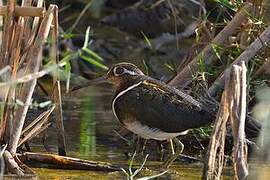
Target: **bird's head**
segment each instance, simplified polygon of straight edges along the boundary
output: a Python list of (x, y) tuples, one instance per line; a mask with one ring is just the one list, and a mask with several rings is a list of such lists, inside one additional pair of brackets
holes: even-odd
[(136, 66), (134, 64), (128, 63), (119, 63), (117, 64), (116, 64), (111, 67), (106, 75), (104, 75), (104, 78), (117, 87), (122, 85), (125, 84), (129, 84), (135, 81), (145, 74)]
[(108, 82), (112, 84), (117, 88), (123, 87), (124, 86), (128, 86), (133, 84), (141, 80), (141, 79), (144, 75), (144, 73), (136, 66), (133, 64), (124, 62), (122, 63), (114, 64), (108, 71), (107, 73), (100, 77), (90, 81), (85, 84), (81, 86), (76, 87), (74, 90), (89, 86), (97, 84), (104, 83)]

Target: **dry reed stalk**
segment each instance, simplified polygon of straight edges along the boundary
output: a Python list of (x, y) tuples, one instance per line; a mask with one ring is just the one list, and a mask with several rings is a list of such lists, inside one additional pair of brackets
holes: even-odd
[(18, 144), (18, 148), (20, 146), (27, 141), (34, 137), (47, 128), (50, 123), (48, 123), (48, 119), (51, 114), (55, 108), (55, 106), (52, 107), (52, 108), (44, 112), (27, 126), (22, 132), (22, 136), (23, 136), (20, 140)]
[(244, 62), (242, 61), (240, 66), (234, 65), (232, 71), (233, 72), (232, 77), (233, 86), (231, 90), (232, 90), (231, 99), (232, 104), (230, 107), (230, 115), (232, 130), (234, 146), (233, 147), (233, 151), (232, 155), (233, 163), (234, 179), (244, 179), (248, 176), (247, 157), (248, 152), (247, 151), (247, 147), (245, 133), (246, 106), (246, 68)]
[[(39, 17), (34, 17), (34, 20), (32, 24), (32, 30), (30, 34), (31, 35), (28, 42), (29, 45), (32, 44), (33, 41), (36, 36), (37, 32), (38, 32), (39, 22), (41, 18)], [(37, 5), (37, 7), (42, 7), (44, 4), (44, 0), (38, 0)]]
[[(44, 8), (32, 7), (24, 7), (16, 6), (14, 9), (15, 16), (27, 17), (31, 16), (29, 17), (43, 17), (44, 15)], [(7, 6), (0, 6), (0, 16), (4, 16), (7, 10)]]
[(191, 60), (188, 65), (183, 68), (169, 83), (171, 85), (180, 88), (187, 86), (190, 82), (192, 78), (192, 76), (198, 69), (198, 60), (201, 59), (203, 60), (206, 66), (210, 64), (214, 63), (215, 58), (213, 58), (214, 54), (214, 51), (212, 47), (213, 44), (217, 45), (222, 46), (229, 36), (236, 32), (237, 28), (245, 21), (247, 20), (248, 16), (248, 14), (253, 14), (253, 10), (252, 5), (251, 3), (246, 3), (244, 7), (237, 13), (224, 29), (201, 51), (195, 58)]
[(245, 134), (246, 105), (246, 68), (243, 61), (242, 62), (241, 67), (234, 65), (232, 69), (225, 74), (226, 82), (226, 86), (224, 92), (223, 92), (219, 110), (212, 134), (208, 149), (207, 156), (207, 161), (204, 166), (203, 179), (220, 179), (222, 171), (224, 164), (224, 147), (226, 131), (226, 126), (228, 119), (230, 119), (233, 136), (234, 146), (232, 155), (233, 161), (234, 179), (244, 179), (248, 175), (247, 164), (247, 150)]
[(42, 70), (41, 71), (30, 74), (27, 74), (21, 77), (11, 80), (7, 82), (2, 82), (0, 83), (0, 87), (6, 87), (14, 85), (21, 83), (25, 83), (30, 81), (36, 79), (40, 78), (56, 70), (56, 69), (65, 65), (65, 62), (61, 63), (54, 65), (51, 66), (46, 69)]
[[(268, 26), (262, 33), (259, 37), (254, 40), (247, 48), (224, 72), (226, 73), (227, 72), (231, 69), (232, 65), (236, 65), (243, 61), (247, 63), (248, 62), (255, 56), (257, 52), (263, 48), (265, 48), (269, 47), (270, 39), (270, 26)], [(223, 88), (225, 83), (224, 73), (222, 73), (216, 80), (208, 90), (208, 93), (213, 96), (217, 93), (218, 90)]]
[[(9, 148), (8, 148), (12, 155), (15, 155), (17, 147), (22, 130), (27, 112), (30, 104), (33, 92), (35, 88), (36, 83), (36, 79), (33, 80), (28, 82), (22, 85), (21, 92), (19, 96), (19, 98), (23, 103), (24, 101), (24, 105), (23, 107), (19, 107), (15, 113), (13, 127), (10, 139), (9, 140)], [(38, 71), (41, 65), (42, 57), (42, 46), (48, 36), (51, 24), (52, 24), (53, 16), (53, 11), (55, 7), (55, 6), (51, 5), (45, 15), (43, 21), (42, 21), (36, 38), (35, 39), (33, 46), (29, 51), (28, 55), (27, 56), (27, 65), (25, 73), (27, 74), (39, 72)]]
[(6, 18), (5, 19), (3, 35), (1, 51), (0, 59), (1, 65), (0, 63), (0, 68), (1, 68), (9, 64), (8, 60), (8, 56), (10, 52), (9, 50), (11, 38), (12, 38), (13, 26), (14, 11), (15, 7), (15, 0), (9, 0), (11, 1), (7, 1), (7, 9), (5, 14)]
[[(2, 43), (0, 57), (0, 68), (1, 68), (8, 65), (12, 67), (13, 63), (12, 61), (10, 62), (8, 61), (10, 56), (11, 51), (10, 48), (12, 40), (12, 36), (14, 31), (13, 19), (14, 11), (15, 1), (8, 1), (7, 6), (6, 17), (4, 23), (4, 27), (2, 39)], [(12, 114), (14, 107), (12, 106), (7, 106), (4, 104), (13, 104), (13, 100), (15, 97), (15, 89), (13, 88), (7, 88), (6, 90), (2, 96), (2, 100), (3, 104), (1, 106), (2, 111), (1, 124), (0, 140), (2, 141), (3, 139), (7, 140), (12, 128), (12, 122), (13, 118)], [(10, 74), (6, 74), (5, 78), (10, 77), (10, 75), (15, 73), (8, 73)], [(13, 70), (11, 67), (11, 72), (13, 72)]]
[[(229, 118), (228, 99), (230, 95), (229, 92), (229, 83), (226, 83), (226, 87), (222, 95), (222, 97), (214, 126), (209, 145), (208, 144), (208, 149), (206, 157), (206, 161), (204, 165), (203, 174), (203, 179), (205, 180), (209, 180), (220, 179), (223, 167), (224, 161), (224, 150), (226, 131), (226, 124)], [(226, 77), (226, 82), (230, 82), (229, 76)]]
[(24, 169), (21, 169), (15, 160), (12, 155), (9, 151), (5, 150), (3, 154), (4, 160), (5, 158), (5, 163), (10, 173), (11, 172), (15, 174), (19, 177), (22, 177), (24, 175), (23, 170)]
[[(61, 155), (65, 156), (66, 155), (66, 151), (65, 132), (63, 123), (62, 108), (61, 89), (58, 70), (56, 70), (53, 76), (53, 82), (54, 86), (53, 91), (53, 101), (56, 105), (55, 110), (56, 124), (57, 128), (58, 144), (58, 154)], [(58, 54), (57, 50), (58, 44), (58, 34), (59, 30), (58, 23), (58, 9), (59, 8), (55, 7), (53, 13), (55, 18), (53, 19), (52, 34), (52, 39), (51, 56), (55, 64), (58, 64), (59, 62)]]
[[(2, 45), (2, 41), (1, 41), (3, 37), (2, 38), (3, 32), (1, 28), (0, 33), (0, 49)], [(1, 15), (0, 18), (0, 25), (2, 28), (4, 23), (3, 22), (4, 19)], [(3, 6), (3, 0), (0, 0), (0, 6)]]

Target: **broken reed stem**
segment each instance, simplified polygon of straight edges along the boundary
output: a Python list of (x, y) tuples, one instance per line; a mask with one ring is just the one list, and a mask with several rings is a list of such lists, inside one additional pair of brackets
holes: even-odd
[(7, 167), (10, 173), (11, 172), (15, 174), (19, 177), (22, 177), (24, 174), (23, 170), (21, 169), (15, 160), (12, 155), (9, 151), (5, 150), (3, 154), (3, 156), (5, 160), (5, 164)]
[[(20, 137), (28, 109), (31, 102), (32, 95), (34, 91), (36, 83), (36, 79), (33, 80), (28, 82), (22, 85), (21, 93), (19, 98), (23, 103), (24, 101), (24, 105), (23, 107), (19, 107), (15, 113), (12, 132), (10, 137), (9, 144), (9, 149), (12, 155), (15, 155), (17, 147)], [(56, 6), (51, 5), (45, 15), (43, 21), (42, 21), (40, 26), (39, 31), (35, 40), (33, 46), (28, 53), (27, 57), (28, 61), (26, 69), (26, 73), (33, 73), (38, 72), (39, 69), (41, 65), (42, 57), (42, 46), (48, 36), (51, 24), (52, 24), (53, 16), (53, 10)]]
[[(38, 117), (33, 121), (24, 129), (22, 133), (23, 137), (19, 142), (18, 144), (18, 148), (20, 146), (27, 141), (28, 141), (32, 138), (36, 136), (36, 135), (42, 131), (39, 130), (45, 130), (44, 127), (48, 127), (48, 119), (51, 114), (55, 108), (55, 106), (52, 107), (52, 108), (44, 112)], [(27, 132), (29, 133), (26, 133)]]
[(246, 105), (246, 68), (243, 60), (241, 63), (241, 67), (234, 65), (232, 69), (225, 74), (226, 82), (226, 86), (222, 95), (220, 106), (217, 117), (212, 134), (208, 149), (207, 156), (207, 161), (204, 166), (203, 179), (207, 180), (220, 179), (223, 167), (224, 157), (224, 149), (226, 130), (226, 124), (229, 118), (230, 119), (233, 135), (234, 146), (233, 149), (233, 161), (234, 179), (243, 179), (248, 176), (247, 161), (247, 150), (245, 134)]
[[(45, 12), (45, 9), (41, 7), (25, 7), (15, 6), (14, 11), (15, 16), (28, 17), (43, 17)], [(7, 11), (7, 6), (0, 6), (0, 16), (5, 16)]]
[(244, 63), (242, 60), (241, 65), (242, 66), (233, 65), (232, 70), (232, 79), (233, 83), (231, 100), (232, 104), (230, 107), (230, 115), (232, 130), (234, 146), (233, 147), (233, 151), (232, 155), (233, 163), (234, 179), (244, 179), (248, 176), (247, 157), (247, 147), (245, 133), (246, 106), (246, 68)]
[[(62, 103), (61, 92), (61, 88), (58, 69), (57, 68), (55, 72), (53, 75), (53, 86), (54, 84), (53, 93), (53, 100), (56, 106), (55, 107), (55, 111), (54, 111), (56, 119), (57, 132), (58, 140), (58, 154), (61, 155), (65, 156), (66, 155), (66, 151), (65, 132), (63, 122)], [(55, 64), (59, 64), (59, 60), (57, 52), (58, 42), (58, 34), (59, 30), (58, 23), (58, 8), (56, 7), (53, 12), (55, 17), (52, 23), (53, 23), (52, 30), (52, 39), (51, 56)]]
[[(14, 30), (13, 18), (14, 11), (15, 1), (8, 1), (7, 4), (7, 17), (4, 22), (4, 27), (2, 39), (2, 43), (0, 57), (0, 68), (2, 68), (9, 65), (9, 66), (13, 66), (13, 61), (9, 62), (9, 59), (11, 52), (12, 35)], [(3, 104), (13, 104), (12, 103), (15, 98), (15, 88), (11, 88), (7, 87), (5, 92), (2, 96), (3, 105), (1, 105), (2, 112), (1, 123), (0, 141), (4, 140), (7, 141), (10, 135), (13, 122), (13, 114), (14, 106), (9, 106)], [(11, 74), (14, 75), (14, 72), (11, 68), (11, 73), (7, 74), (6, 77), (11, 76)]]
[[(224, 90), (220, 104), (219, 110), (217, 114), (216, 120), (214, 126), (209, 145), (208, 144), (208, 149), (206, 157), (206, 161), (204, 165), (203, 174), (203, 179), (206, 180), (213, 180), (215, 179), (220, 180), (224, 162), (224, 148), (225, 142), (226, 128), (226, 124), (228, 120), (229, 114), (228, 103), (228, 96), (230, 96), (229, 91), (229, 87), (228, 89), (229, 83), (226, 84), (226, 89)], [(231, 82), (228, 75), (226, 83), (227, 82)]]
[[(255, 56), (257, 52), (263, 48), (269, 47), (270, 39), (270, 26), (268, 26), (256, 40), (250, 44), (247, 48), (231, 65), (224, 71), (225, 73), (231, 69), (232, 65), (236, 65), (243, 61), (247, 63), (248, 62)], [(222, 73), (219, 78), (217, 78), (215, 82), (213, 84), (208, 90), (208, 94), (209, 94), (214, 97), (218, 90), (223, 88), (225, 83), (224, 73)]]

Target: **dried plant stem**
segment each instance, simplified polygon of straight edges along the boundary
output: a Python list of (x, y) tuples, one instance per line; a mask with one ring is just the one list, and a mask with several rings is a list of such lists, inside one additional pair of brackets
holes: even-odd
[[(15, 118), (13, 123), (13, 127), (11, 135), (9, 142), (9, 147), (8, 149), (10, 150), (11, 154), (15, 155), (17, 146), (18, 144), (24, 122), (31, 100), (33, 92), (35, 88), (36, 83), (36, 79), (33, 80), (27, 83), (23, 84), (21, 91), (21, 93), (19, 99), (26, 105), (23, 107), (19, 107), (17, 111), (15, 113)], [(26, 72), (27, 73), (33, 73), (38, 72), (39, 69), (41, 64), (42, 58), (41, 59), (42, 46), (48, 36), (51, 24), (52, 24), (53, 16), (53, 10), (56, 6), (51, 5), (46, 13), (42, 22), (38, 33), (33, 46), (30, 50), (30, 51), (27, 57), (28, 61)]]
[[(20, 146), (27, 141), (29, 141), (35, 135), (37, 135), (37, 132), (41, 133), (40, 129), (45, 130), (44, 127), (48, 128), (47, 127), (49, 123), (47, 123), (50, 115), (53, 111), (55, 108), (55, 106), (52, 107), (52, 108), (44, 112), (36, 119), (25, 128), (22, 133), (23, 137), (20, 141), (19, 140), (18, 146)], [(45, 124), (46, 123), (48, 124)], [(26, 133), (27, 132), (29, 133)]]
[(244, 179), (248, 175), (247, 164), (247, 150), (245, 134), (246, 105), (246, 69), (243, 60), (241, 66), (234, 65), (230, 71), (226, 73), (226, 84), (224, 92), (223, 92), (219, 110), (212, 134), (212, 137), (209, 144), (207, 155), (207, 161), (204, 166), (203, 179), (211, 180), (216, 179), (220, 179), (223, 167), (224, 161), (224, 147), (226, 131), (226, 124), (229, 118), (230, 119), (233, 135), (234, 144), (233, 151), (233, 159), (234, 179)]
[[(53, 91), (53, 100), (56, 105), (55, 109), (56, 123), (57, 128), (58, 144), (58, 154), (61, 155), (65, 156), (66, 155), (66, 151), (65, 132), (63, 122), (62, 108), (61, 89), (60, 83), (58, 70), (56, 70), (53, 77), (53, 82), (54, 86)], [(54, 61), (55, 65), (59, 63), (58, 54), (57, 56), (58, 38), (58, 8), (55, 8), (53, 14), (54, 12), (54, 17), (52, 31), (52, 43), (51, 56)]]
[(228, 96), (229, 96), (228, 92), (228, 88), (227, 87), (223, 93), (219, 109), (210, 141), (206, 157), (206, 161), (204, 165), (203, 175), (203, 179), (205, 180), (209, 180), (220, 179), (223, 167), (224, 159), (224, 149), (226, 130), (226, 124), (228, 120), (229, 115), (228, 106)]
[(246, 20), (247, 20), (249, 12), (251, 15), (253, 11), (252, 5), (251, 3), (247, 3), (233, 18), (228, 24), (202, 51), (186, 66), (185, 66), (169, 84), (176, 87), (181, 88), (182, 88), (189, 84), (192, 78), (192, 76), (198, 69), (198, 60), (200, 59), (204, 62), (206, 66), (213, 63), (213, 61), (217, 58), (213, 58), (214, 54), (214, 51), (212, 47), (213, 44), (222, 46), (229, 36), (236, 32), (237, 28)]
[[(16, 6), (14, 10), (15, 16), (28, 17), (43, 17), (44, 15), (44, 8), (38, 7), (24, 7)], [(6, 15), (7, 10), (7, 6), (0, 6), (0, 16), (2, 16)]]
[(22, 177), (24, 174), (23, 170), (22, 170), (16, 162), (12, 155), (11, 155), (9, 151), (5, 150), (7, 151), (4, 151), (3, 156), (5, 160), (5, 163), (9, 171), (15, 174), (20, 177)]
[[(229, 71), (231, 69), (232, 65), (236, 65), (240, 63), (241, 61), (248, 62), (255, 56), (257, 52), (263, 48), (268, 47), (269, 47), (270, 39), (270, 26), (268, 26), (258, 38), (248, 46), (246, 50), (225, 70), (225, 73)], [(218, 90), (223, 88), (225, 83), (224, 73), (222, 74), (221, 74), (219, 78), (217, 78), (215, 82), (213, 84), (208, 90), (208, 93), (213, 96), (215, 95)]]
[(233, 165), (234, 175), (235, 179), (244, 179), (246, 178), (248, 174), (247, 161), (247, 147), (245, 133), (246, 106), (246, 68), (244, 63), (243, 60), (241, 66), (234, 65), (233, 68), (232, 80), (234, 84), (232, 91), (231, 102), (233, 102), (230, 109), (230, 115), (233, 137), (234, 142), (233, 151), (232, 157), (233, 159)]

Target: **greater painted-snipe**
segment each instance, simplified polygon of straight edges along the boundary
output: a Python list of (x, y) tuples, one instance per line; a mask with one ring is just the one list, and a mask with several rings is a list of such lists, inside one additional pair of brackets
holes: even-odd
[(112, 101), (112, 111), (117, 120), (125, 127), (129, 130), (145, 139), (166, 140), (175, 142), (176, 146), (176, 152), (163, 164), (166, 168), (177, 158), (182, 151), (184, 147), (183, 145), (176, 137), (187, 133), (189, 129), (198, 128), (212, 121), (214, 117), (209, 109), (208, 109), (190, 96), (162, 82), (145, 75), (141, 70), (134, 65), (129, 63), (120, 63), (112, 66), (107, 73), (101, 77), (91, 81), (84, 86), (101, 83), (107, 81), (112, 83), (116, 87), (116, 92)]

